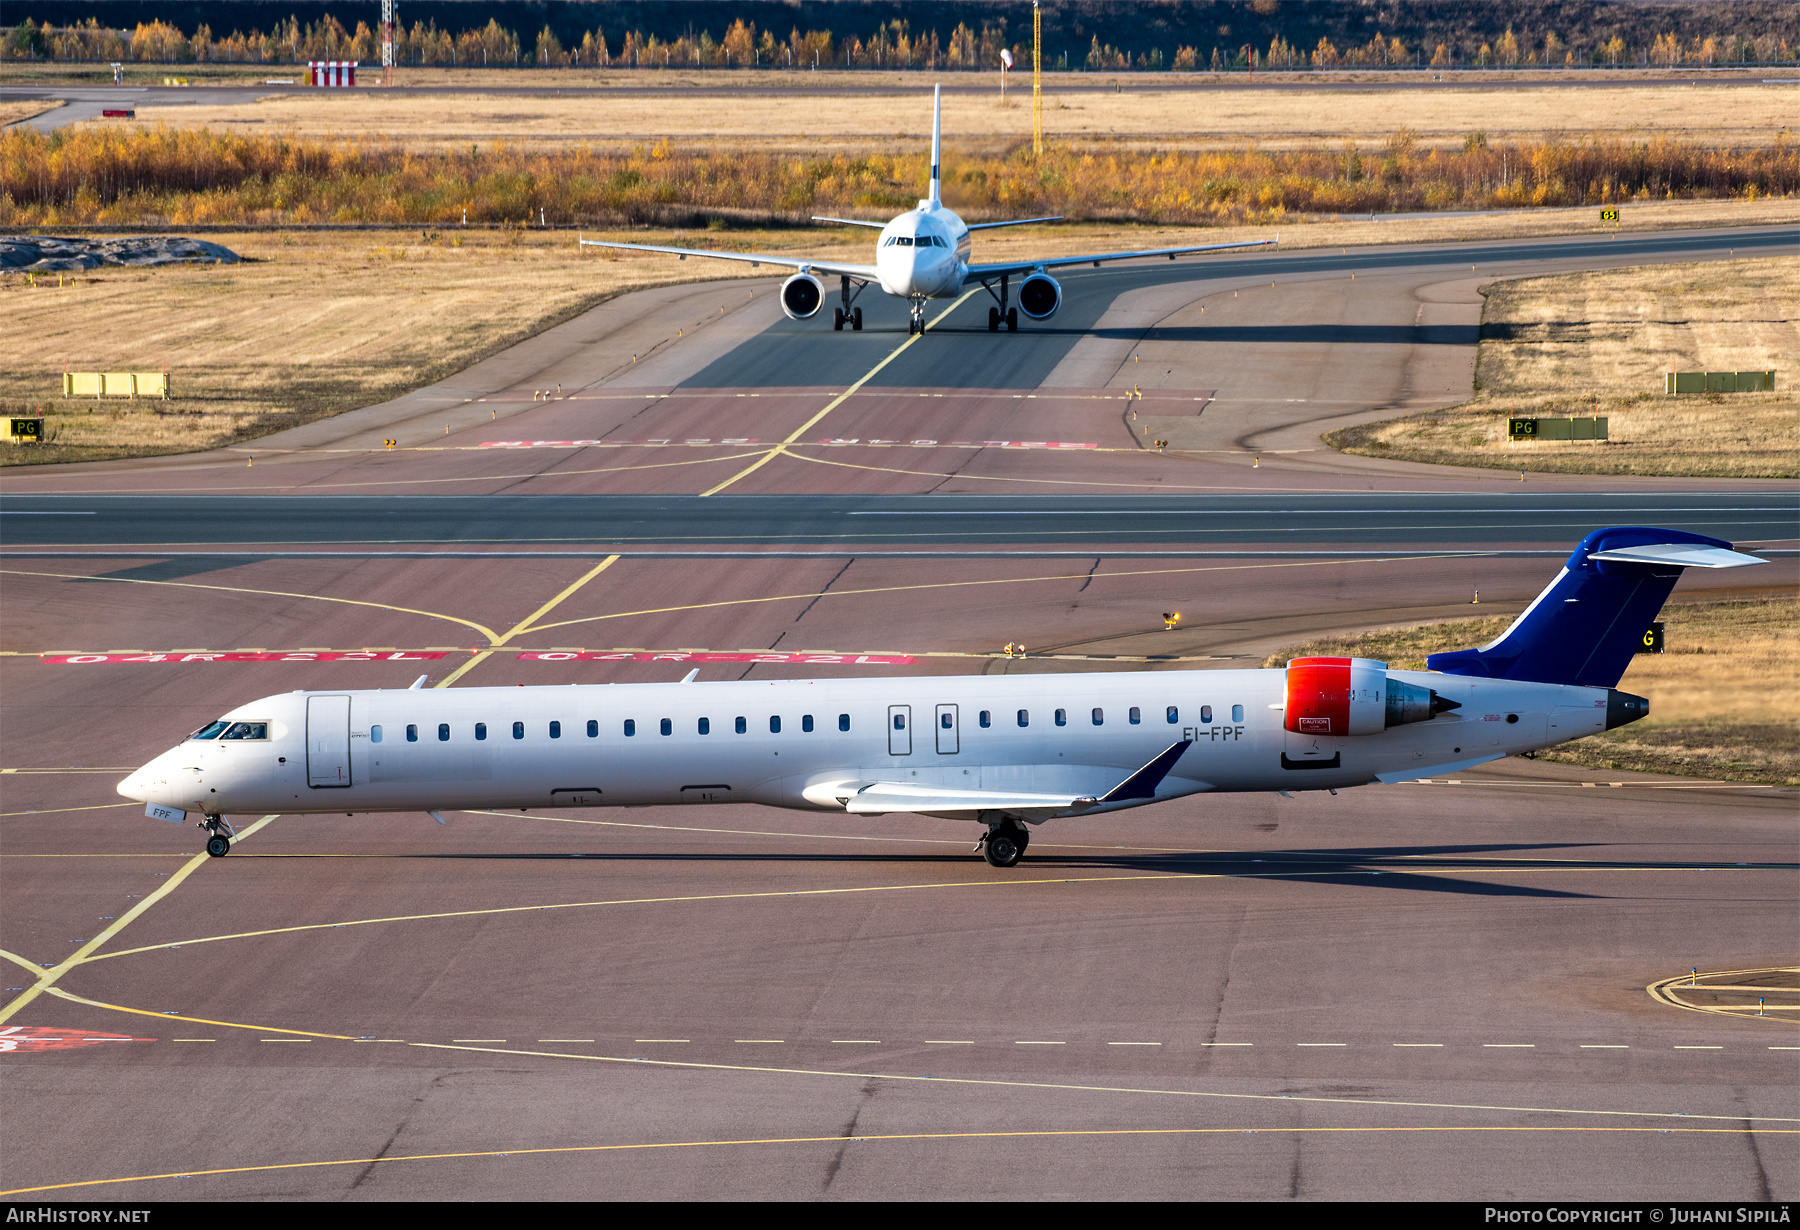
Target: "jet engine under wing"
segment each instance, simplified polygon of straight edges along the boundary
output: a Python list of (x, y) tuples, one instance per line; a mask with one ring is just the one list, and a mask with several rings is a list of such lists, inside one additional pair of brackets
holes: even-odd
[(818, 259), (737, 252), (730, 252), (588, 240), (582, 239), (579, 245), (642, 251), (674, 255), (684, 259), (690, 256), (745, 262), (754, 266), (765, 264), (808, 271), (829, 276), (846, 276), (867, 281), (876, 281), (879, 273), (874, 265), (845, 263)]
[(1174, 258), (1181, 255), (1218, 250), (1273, 246), (1275, 240), (1132, 251), (1030, 260), (1005, 263), (970, 265), (967, 270), (965, 285), (988, 278), (1087, 264), (1156, 257)]

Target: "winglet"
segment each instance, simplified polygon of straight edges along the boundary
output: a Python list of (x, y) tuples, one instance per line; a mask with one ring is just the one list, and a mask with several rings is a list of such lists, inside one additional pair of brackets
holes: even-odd
[(929, 194), (928, 201), (935, 206), (941, 202), (940, 162), (941, 158), (941, 85), (934, 85), (934, 99)]
[(447, 823), (439, 810), (428, 810), (427, 814), (433, 818), (439, 825), (444, 825)]
[(694, 668), (689, 671), (680, 682), (684, 684), (693, 683), (699, 673), (699, 668)]
[(407, 690), (421, 690), (428, 677), (427, 675), (421, 675), (411, 684)]
[(1129, 800), (1154, 798), (1157, 787), (1191, 745), (1193, 740), (1182, 740), (1172, 745), (1100, 799), (1098, 803), (1108, 803)]

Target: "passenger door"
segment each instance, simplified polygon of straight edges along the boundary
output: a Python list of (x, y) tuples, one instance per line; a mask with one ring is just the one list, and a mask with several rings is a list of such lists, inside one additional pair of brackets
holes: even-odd
[(958, 706), (954, 704), (938, 704), (936, 708), (936, 749), (939, 754), (957, 754), (959, 750), (959, 729)]
[(307, 730), (306, 737), (308, 786), (316, 788), (352, 786), (350, 763), (350, 698), (347, 694), (307, 697)]
[(912, 733), (910, 727), (910, 705), (890, 705), (888, 709), (888, 734), (889, 750), (891, 755), (910, 755), (912, 751)]

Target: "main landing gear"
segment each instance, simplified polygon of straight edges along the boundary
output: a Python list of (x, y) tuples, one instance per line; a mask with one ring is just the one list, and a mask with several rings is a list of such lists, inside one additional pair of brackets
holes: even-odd
[(1023, 825), (1011, 820), (1006, 820), (991, 827), (978, 844), (977, 848), (992, 867), (1009, 868), (1017, 864), (1027, 849), (1029, 842), (1029, 833)]
[(209, 814), (201, 821), (197, 822), (196, 826), (209, 832), (205, 845), (207, 853), (214, 858), (223, 857), (229, 853), (231, 848), (231, 839), (236, 836), (235, 830), (222, 815)]
[(840, 281), (841, 306), (833, 310), (833, 327), (835, 331), (842, 331), (847, 322), (853, 331), (861, 331), (863, 327), (863, 317), (860, 307), (853, 307), (854, 301), (867, 283), (857, 282), (853, 291), (851, 278), (843, 276)]
[(1009, 305), (1009, 275), (1001, 275), (999, 279), (999, 289), (996, 293), (992, 284), (984, 281), (983, 285), (998, 304), (990, 307), (988, 321), (988, 332), (998, 332), (1003, 322), (1008, 332), (1018, 332), (1018, 315), (1017, 308)]

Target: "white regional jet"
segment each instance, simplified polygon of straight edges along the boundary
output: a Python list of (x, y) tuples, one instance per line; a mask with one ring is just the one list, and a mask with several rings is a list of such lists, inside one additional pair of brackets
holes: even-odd
[[(1060, 217), (968, 224), (942, 204), (940, 192), (941, 87), (935, 87), (929, 194), (917, 207), (884, 223), (817, 216), (813, 220), (880, 230), (874, 265), (768, 255), (581, 240), (582, 245), (701, 257), (790, 267), (798, 271), (780, 287), (780, 304), (789, 319), (809, 319), (820, 311), (826, 299), (825, 278), (839, 279), (841, 305), (833, 309), (833, 328), (862, 330), (862, 311), (853, 303), (867, 285), (876, 284), (889, 296), (908, 300), (911, 307), (909, 334), (925, 331), (925, 304), (931, 298), (955, 298), (971, 285), (982, 285), (996, 302), (989, 310), (988, 330), (1017, 332), (1019, 311), (1035, 321), (1049, 318), (1062, 306), (1062, 287), (1046, 272), (1053, 268), (1161, 256), (1170, 259), (1197, 252), (1269, 246), (1274, 240), (1144, 250), (988, 264), (971, 264), (971, 231), (1055, 221)], [(1016, 289), (1017, 306), (1011, 304), (1011, 280), (1022, 277)]]
[(802, 680), (307, 692), (274, 695), (237, 707), (118, 783), (121, 795), (149, 804), (147, 815), (180, 823), (198, 811), (210, 855), (226, 855), (233, 834), (225, 813), (374, 813), (484, 808), (529, 810), (741, 801), (855, 817), (908, 813), (970, 820), (985, 826), (979, 849), (998, 868), (1018, 862), (1034, 825), (1053, 818), (1090, 816), (1203, 792), (1291, 791), (1407, 781), (1553, 745), (1645, 717), (1649, 702), (1614, 687), (1684, 567), (1727, 568), (1764, 562), (1721, 541), (1677, 530), (1620, 527), (1590, 533), (1552, 583), (1498, 639), (1479, 648), (1431, 656), (1428, 671), (1390, 670), (1382, 661), (1304, 657), (1278, 669)]

